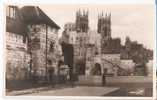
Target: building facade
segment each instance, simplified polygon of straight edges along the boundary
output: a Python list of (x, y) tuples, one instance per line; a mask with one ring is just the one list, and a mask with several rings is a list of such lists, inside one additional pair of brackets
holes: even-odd
[[(22, 13), (26, 23), (28, 24), (29, 33), (28, 33), (30, 38), (29, 39), (29, 47), (31, 58), (31, 66), (32, 74), (39, 77), (43, 77), (44, 80), (45, 78), (45, 76), (47, 76), (49, 72), (49, 70), (53, 69), (55, 71), (52, 73), (57, 74), (57, 66), (60, 55), (61, 55), (59, 50), (60, 50), (59, 44), (58, 31), (60, 27), (47, 16), (39, 7), (30, 6), (26, 6), (22, 8), (21, 9), (21, 13)], [(28, 12), (30, 13), (27, 13)]]
[(120, 38), (112, 38), (111, 33), (111, 14), (106, 14), (104, 17), (103, 13), (99, 15), (98, 16), (97, 32), (100, 34), (101, 34), (101, 55), (102, 53), (101, 60), (101, 66), (103, 66), (102, 70), (103, 69), (107, 69), (107, 73), (108, 73), (112, 74), (111, 73), (115, 75), (117, 74), (117, 69), (119, 69), (120, 61), (120, 55), (121, 43)]
[[(76, 44), (76, 40), (77, 36), (76, 27), (75, 23), (74, 23), (68, 22), (70, 23), (66, 23), (64, 26), (64, 32), (62, 34), (62, 40), (69, 44), (75, 45)], [(65, 38), (65, 39), (64, 40), (64, 38)]]
[(98, 18), (97, 32), (101, 34), (101, 50), (102, 54), (116, 53), (120, 53), (121, 43), (120, 38), (112, 38), (111, 33), (111, 14), (110, 14), (103, 16), (103, 12), (102, 15), (99, 15)]
[(28, 38), (27, 35), (28, 30), (26, 24), (23, 22), (21, 14), (19, 13), (20, 11), (18, 7), (14, 6), (7, 6), (6, 8), (7, 12), (6, 19), (6, 79), (8, 83), (11, 80), (23, 80), (28, 78), (29, 76), (29, 66), (30, 56), (28, 52), (27, 51)]
[[(97, 68), (102, 66), (99, 65), (101, 65), (101, 63), (96, 61), (96, 60), (95, 58), (101, 55), (101, 43), (100, 45), (101, 41), (101, 37), (100, 34), (97, 33), (97, 31), (89, 30), (87, 34), (86, 45), (86, 75), (98, 75), (99, 72), (98, 71), (102, 68)], [(98, 64), (99, 66), (97, 66)]]
[(68, 22), (70, 23), (66, 23), (64, 26), (64, 30), (67, 32), (74, 31), (76, 31), (76, 24), (71, 22)]
[[(135, 43), (137, 42), (132, 42), (127, 36), (125, 46), (121, 45), (121, 39), (119, 38), (112, 38), (111, 29), (111, 14), (107, 14), (103, 15), (103, 13), (98, 16), (97, 32), (95, 31), (90, 31), (88, 23), (89, 23), (88, 16), (88, 10), (86, 13), (85, 11), (81, 12), (80, 10), (76, 12), (76, 18), (75, 23), (69, 23), (65, 24), (65, 32), (63, 32), (66, 38), (65, 40), (68, 44), (72, 44), (74, 49), (74, 67), (76, 72), (80, 75), (100, 75), (102, 74), (104, 69), (106, 70), (107, 74), (120, 75), (128, 75), (131, 71), (129, 73), (128, 69), (134, 67), (134, 61), (130, 59), (132, 59), (134, 52), (136, 55), (138, 50), (142, 52), (147, 50), (139, 48), (144, 47), (140, 44)], [(126, 66), (128, 68), (124, 68), (125, 64), (129, 64), (130, 65)], [(147, 51), (147, 55), (149, 56), (151, 55), (150, 51), (149, 54)]]
[(102, 12), (102, 15), (99, 15), (98, 18), (97, 32), (101, 34), (101, 52), (104, 53), (109, 51), (108, 48), (108, 46), (110, 46), (109, 42), (110, 44), (109, 40), (111, 40), (111, 14), (107, 15), (107, 13), (104, 18), (103, 14)]
[[(6, 65), (6, 75), (7, 85), (11, 79), (12, 81), (19, 80), (24, 80), (29, 79), (34, 77), (32, 76), (36, 76), (35, 80), (42, 80), (42, 78), (49, 74), (49, 69), (54, 69), (54, 74), (56, 74), (58, 69), (57, 67), (58, 61), (60, 58), (61, 52), (61, 48), (59, 44), (58, 34), (58, 30), (61, 28), (47, 16), (39, 7), (33, 6), (25, 6), (21, 8), (19, 8), (15, 6), (8, 6), (6, 10), (7, 10), (6, 23), (6, 57), (7, 60)], [(38, 77), (42, 77), (40, 79), (37, 79)], [(15, 83), (11, 83), (12, 86)]]

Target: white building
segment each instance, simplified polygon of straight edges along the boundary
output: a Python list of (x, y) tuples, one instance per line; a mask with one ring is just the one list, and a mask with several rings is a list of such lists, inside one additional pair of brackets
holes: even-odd
[(64, 25), (64, 30), (68, 32), (73, 31), (77, 30), (76, 29), (76, 27), (75, 23), (69, 22)]
[(134, 70), (135, 64), (132, 59), (121, 59), (121, 64), (120, 64), (122, 68), (128, 71), (133, 74)]
[(71, 44), (75, 45), (76, 44), (77, 32), (76, 31), (73, 31), (69, 32), (69, 44)]

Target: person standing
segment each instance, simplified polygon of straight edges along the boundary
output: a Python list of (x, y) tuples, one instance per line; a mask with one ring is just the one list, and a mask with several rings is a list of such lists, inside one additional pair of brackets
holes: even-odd
[(102, 85), (105, 86), (106, 84), (106, 75), (107, 71), (106, 67), (103, 71), (102, 80)]

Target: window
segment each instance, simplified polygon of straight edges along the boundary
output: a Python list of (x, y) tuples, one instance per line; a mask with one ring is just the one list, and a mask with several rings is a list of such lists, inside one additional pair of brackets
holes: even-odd
[(13, 18), (15, 19), (16, 13), (16, 11), (15, 6), (11, 6), (7, 7), (7, 12), (6, 13), (8, 17)]
[(36, 25), (33, 30), (35, 32), (40, 32), (41, 31), (41, 27)]
[(52, 61), (48, 59), (48, 61), (47, 61), (49, 65), (52, 65)]
[(54, 52), (54, 42), (50, 42), (50, 47), (49, 52)]
[(46, 32), (46, 25), (45, 24), (41, 24), (41, 28), (40, 28), (42, 32)]

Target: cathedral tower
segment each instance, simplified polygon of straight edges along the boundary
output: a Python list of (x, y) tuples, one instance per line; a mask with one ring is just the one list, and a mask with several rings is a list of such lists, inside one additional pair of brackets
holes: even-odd
[(103, 38), (108, 39), (112, 38), (111, 37), (111, 14), (106, 14), (104, 17), (103, 13), (99, 15), (98, 16), (98, 21), (97, 28), (97, 32), (101, 34)]
[(112, 39), (111, 36), (111, 14), (106, 14), (104, 17), (103, 13), (101, 14), (99, 14), (98, 17), (97, 32), (101, 34), (101, 49), (102, 53), (107, 51), (108, 47), (110, 44), (110, 40)]
[(83, 32), (87, 33), (89, 28), (88, 22), (89, 24), (88, 17), (88, 11), (83, 10), (83, 12), (81, 12), (80, 10), (76, 12), (76, 31), (79, 32)]

